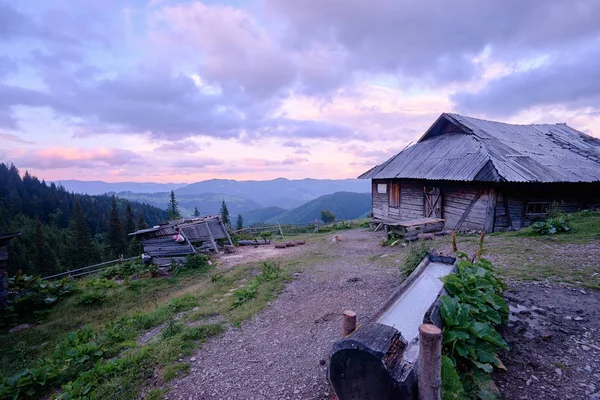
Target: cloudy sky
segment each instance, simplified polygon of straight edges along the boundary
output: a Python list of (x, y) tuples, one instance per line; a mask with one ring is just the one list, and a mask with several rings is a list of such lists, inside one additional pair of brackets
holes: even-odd
[(469, 0), (234, 0), (226, 1), (126, 0), (0, 0), (0, 161), (15, 163), (22, 171), (26, 169), (47, 180), (72, 179), (118, 181), (190, 182), (218, 177), (237, 179), (305, 178), (352, 178), (381, 162), (417, 139), (440, 114), (446, 111), (516, 123), (562, 122), (600, 138), (600, 0), (515, 0), (493, 1)]

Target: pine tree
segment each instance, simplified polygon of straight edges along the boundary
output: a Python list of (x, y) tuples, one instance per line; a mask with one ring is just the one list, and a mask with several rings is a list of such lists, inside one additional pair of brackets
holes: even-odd
[(148, 228), (148, 226), (142, 214), (140, 212), (138, 215), (137, 226), (135, 227), (139, 230), (146, 229)]
[(55, 272), (56, 264), (56, 257), (49, 245), (47, 237), (42, 228), (42, 224), (41, 220), (37, 219), (35, 225), (34, 243), (35, 247), (34, 264), (37, 273), (43, 276), (47, 276)]
[[(128, 234), (133, 232), (136, 230), (136, 226), (133, 213), (130, 202), (128, 200), (126, 205), (125, 224), (125, 234), (128, 235)], [(127, 236), (128, 240), (132, 237)]]
[(113, 194), (111, 202), (111, 209), (109, 215), (109, 222), (105, 244), (105, 251), (108, 258), (113, 259), (118, 258), (120, 255), (125, 253), (126, 245), (123, 230), (123, 225), (117, 209), (117, 204), (115, 196)]
[(67, 258), (67, 262), (70, 267), (74, 269), (84, 267), (92, 264), (98, 260), (98, 253), (92, 241), (91, 231), (86, 221), (78, 199), (75, 200), (69, 224), (67, 250), (66, 248)]
[(172, 190), (170, 195), (170, 199), (168, 207), (166, 211), (167, 213), (167, 217), (169, 220), (173, 220), (181, 218), (180, 209), (179, 211), (178, 203), (175, 197), (174, 191)]
[(194, 210), (193, 216), (195, 217), (199, 217), (200, 215), (199, 211), (197, 207), (197, 205)]
[(238, 214), (236, 228), (236, 230), (240, 230), (243, 229), (243, 218), (241, 214)]
[(226, 205), (225, 201), (223, 199), (220, 212), (223, 224), (224, 223), (228, 228), (230, 225), (230, 219), (229, 212)]

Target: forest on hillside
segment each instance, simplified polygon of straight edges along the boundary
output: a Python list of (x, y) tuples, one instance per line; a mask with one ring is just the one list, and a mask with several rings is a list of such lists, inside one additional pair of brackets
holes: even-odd
[(141, 253), (139, 243), (132, 242), (127, 233), (139, 228), (156, 225), (166, 219), (166, 212), (153, 206), (104, 195), (89, 196), (70, 193), (62, 186), (40, 180), (26, 171), (22, 176), (16, 166), (0, 163), (0, 233), (20, 231), (23, 235), (12, 240), (9, 245), (8, 271), (10, 276), (20, 270), (27, 274), (40, 274), (44, 276), (70, 269), (80, 268), (100, 261), (114, 259), (120, 255), (131, 256)]

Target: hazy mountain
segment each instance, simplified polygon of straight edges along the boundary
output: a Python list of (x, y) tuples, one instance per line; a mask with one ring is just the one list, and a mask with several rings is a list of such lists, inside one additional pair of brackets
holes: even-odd
[[(223, 194), (207, 193), (203, 193), (195, 195), (183, 195), (177, 194), (176, 197), (181, 212), (183, 216), (191, 216), (196, 206), (202, 215), (213, 214), (219, 213), (222, 202), (224, 199), (233, 221), (237, 214), (243, 213), (250, 210), (254, 210), (260, 208), (260, 204), (245, 198)], [(166, 209), (170, 199), (170, 192), (154, 193), (144, 193), (120, 192), (115, 195), (122, 198), (152, 205), (164, 209)]]
[[(245, 226), (252, 225), (258, 223), (262, 223), (272, 218), (282, 214), (288, 210), (282, 208), (274, 206), (263, 208), (247, 211), (242, 213), (243, 221)], [(233, 216), (236, 217), (231, 219), (234, 220), (237, 218), (237, 214)]]
[(321, 210), (328, 209), (334, 213), (337, 221), (354, 219), (366, 216), (371, 210), (371, 195), (367, 193), (339, 192), (322, 196), (293, 209), (271, 218), (264, 222), (295, 223), (308, 223), (320, 218), (320, 214)]
[(177, 196), (205, 193), (220, 193), (242, 197), (252, 200), (264, 206), (276, 206), (288, 209), (298, 206), (324, 195), (339, 192), (349, 192), (366, 193), (370, 192), (370, 181), (354, 179), (336, 180), (325, 180), (313, 179), (291, 180), (279, 178), (274, 180), (260, 181), (243, 181), (216, 179), (194, 183), (180, 188), (175, 191)]
[(164, 184), (151, 182), (118, 182), (112, 183), (101, 181), (61, 180), (54, 183), (63, 185), (68, 191), (76, 193), (95, 195), (113, 192), (127, 192), (148, 193), (167, 192), (171, 191), (186, 185), (186, 183), (168, 183)]

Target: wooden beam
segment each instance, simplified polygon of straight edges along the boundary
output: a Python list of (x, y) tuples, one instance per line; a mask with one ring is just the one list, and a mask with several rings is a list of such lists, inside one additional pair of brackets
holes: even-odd
[(475, 196), (474, 197), (469, 204), (465, 210), (463, 214), (457, 223), (454, 228), (455, 231), (460, 229), (461, 226), (464, 222), (468, 216), (476, 202), (478, 201), (482, 194), (482, 191), (478, 189)]
[(502, 193), (503, 198), (503, 202), (505, 213), (507, 220), (508, 226), (510, 229), (514, 229), (513, 226), (512, 222), (512, 218), (510, 212), (508, 197), (506, 194), (507, 193)]
[(490, 188), (488, 191), (488, 202), (485, 220), (484, 227), (484, 231), (489, 232), (493, 232), (494, 228), (496, 209), (497, 199), (496, 192), (494, 188)]
[(207, 221), (204, 222), (204, 223), (207, 229), (209, 236), (211, 242), (214, 249), (217, 254), (218, 252), (218, 248), (211, 231)]

